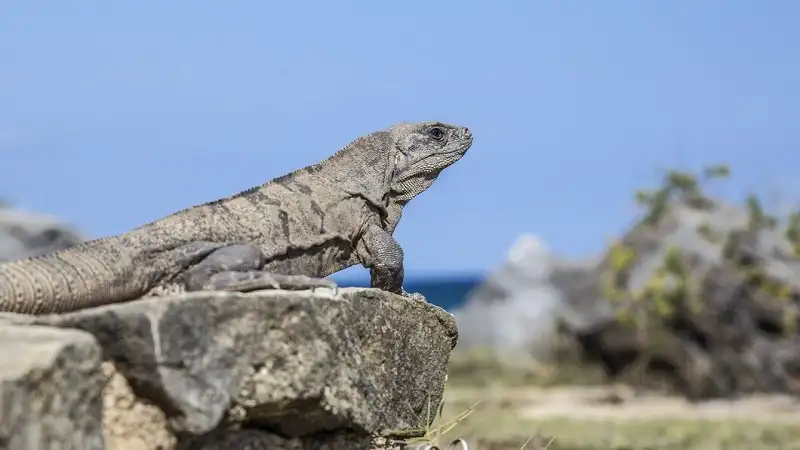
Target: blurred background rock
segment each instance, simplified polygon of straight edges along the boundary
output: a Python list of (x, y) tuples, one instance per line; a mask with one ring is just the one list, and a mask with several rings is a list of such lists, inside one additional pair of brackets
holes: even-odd
[(75, 228), (56, 217), (41, 213), (14, 209), (11, 203), (0, 201), (0, 261), (8, 261), (37, 255), (68, 247), (83, 241), (85, 237)]

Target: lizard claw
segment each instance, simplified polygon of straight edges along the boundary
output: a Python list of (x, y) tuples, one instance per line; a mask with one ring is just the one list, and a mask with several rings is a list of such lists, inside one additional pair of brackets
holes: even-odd
[(418, 293), (411, 293), (407, 292), (404, 288), (401, 288), (400, 296), (401, 295), (405, 297), (417, 301), (426, 302), (425, 298), (422, 294)]

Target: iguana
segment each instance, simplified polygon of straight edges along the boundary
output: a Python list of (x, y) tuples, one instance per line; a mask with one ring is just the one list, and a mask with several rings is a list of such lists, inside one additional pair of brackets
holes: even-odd
[(92, 240), (49, 254), (0, 264), (0, 311), (34, 314), (60, 313), (179, 291), (215, 290), (246, 291), (275, 288), (300, 289), (337, 286), (323, 277), (359, 263), (370, 269), (371, 286), (403, 295), (403, 250), (392, 236), (407, 202), (430, 187), (442, 170), (459, 160), (471, 146), (474, 138), (466, 127), (437, 122), (403, 123), (358, 138), (328, 158), (237, 194), (182, 210), (119, 235)]

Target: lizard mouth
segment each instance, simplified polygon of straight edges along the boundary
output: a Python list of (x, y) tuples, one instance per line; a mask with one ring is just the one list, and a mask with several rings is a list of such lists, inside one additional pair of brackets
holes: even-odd
[(471, 133), (466, 141), (463, 145), (456, 149), (445, 152), (439, 153), (439, 155), (443, 155), (460, 154), (465, 154), (471, 147), (473, 143), (473, 139)]
[(428, 156), (431, 157), (446, 157), (456, 155), (463, 156), (467, 152), (471, 145), (466, 145), (456, 149), (443, 152), (435, 153)]

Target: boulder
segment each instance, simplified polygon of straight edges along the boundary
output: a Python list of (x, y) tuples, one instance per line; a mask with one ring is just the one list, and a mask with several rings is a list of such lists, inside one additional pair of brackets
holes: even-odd
[[(321, 448), (340, 449), (367, 448), (374, 435), (423, 434), (428, 410), (441, 403), (448, 359), (458, 337), (455, 321), (449, 313), (429, 303), (373, 289), (342, 288), (334, 295), (329, 290), (305, 291), (263, 291), (251, 293), (199, 292), (143, 300), (30, 319), (33, 328), (92, 337), (102, 351), (105, 381), (94, 383), (104, 394), (103, 428), (108, 448), (142, 449), (197, 448)], [(18, 339), (12, 356), (28, 352), (28, 339)], [(99, 416), (86, 415), (99, 427)]]
[(103, 450), (104, 443), (101, 425), (102, 393), (101, 349), (94, 338), (86, 332), (41, 326), (25, 325), (22, 319), (15, 325), (12, 320), (0, 320), (0, 430), (0, 448), (11, 450), (58, 449), (70, 449)]
[(587, 357), (600, 363), (612, 378), (638, 365), (640, 374), (663, 374), (674, 389), (692, 399), (729, 396), (755, 392), (800, 393), (800, 340), (797, 333), (800, 301), (800, 260), (794, 252), (794, 245), (780, 224), (754, 221), (752, 210), (705, 198), (701, 203), (675, 200), (660, 209), (655, 220), (650, 214), (634, 225), (619, 241), (612, 245), (592, 275), (577, 289), (565, 294), (569, 303), (601, 303), (615, 311), (609, 318), (588, 313), (584, 326), (571, 328)]

